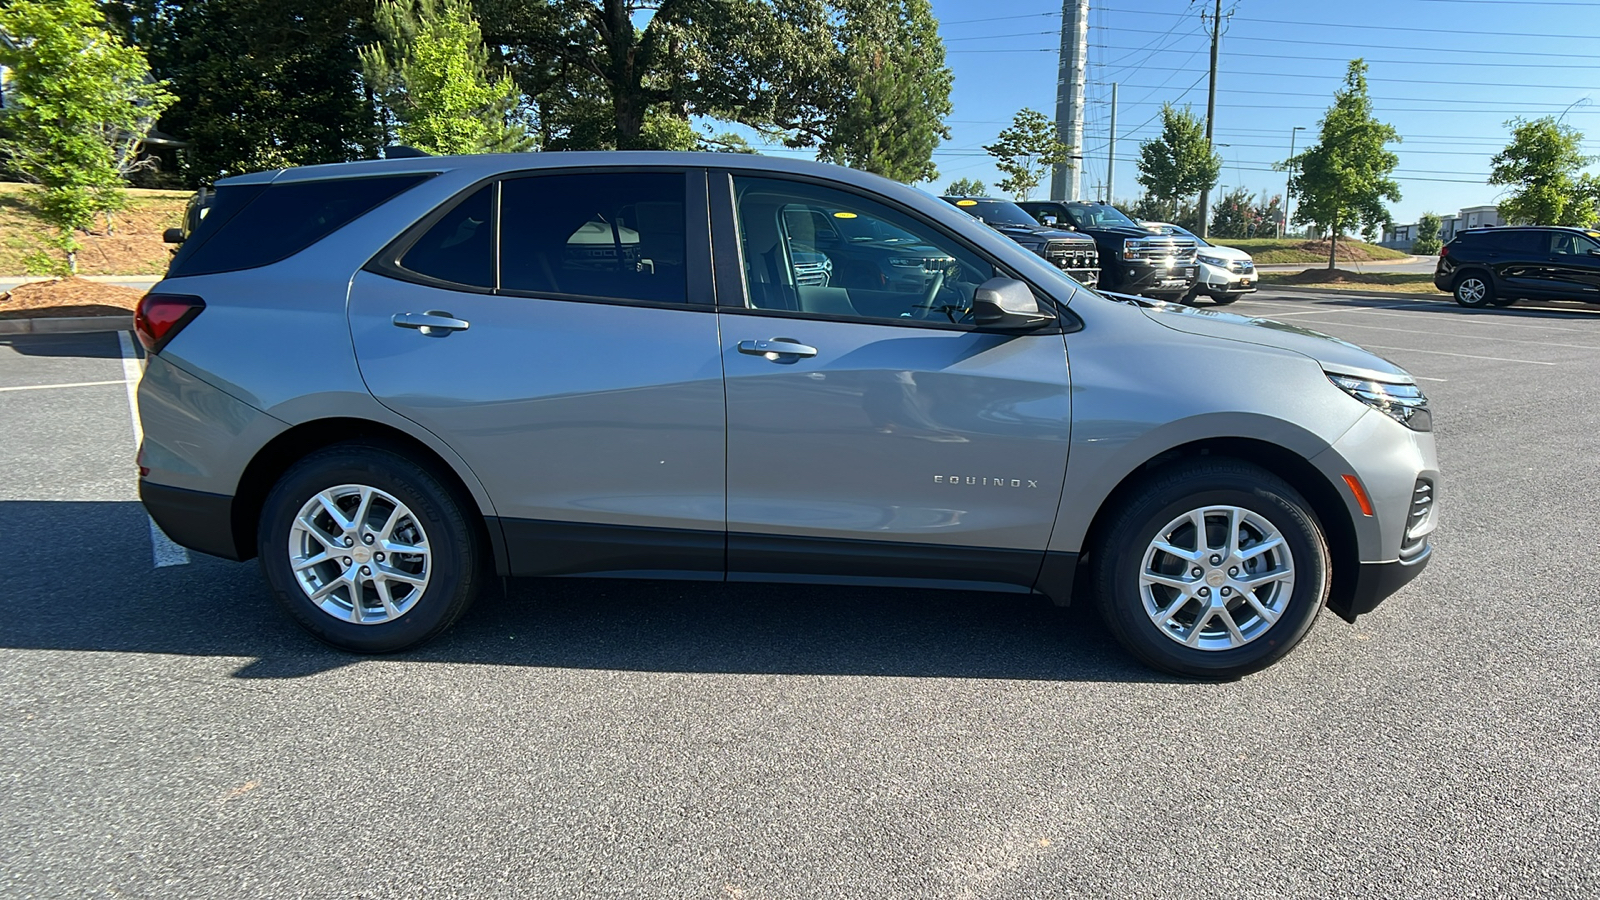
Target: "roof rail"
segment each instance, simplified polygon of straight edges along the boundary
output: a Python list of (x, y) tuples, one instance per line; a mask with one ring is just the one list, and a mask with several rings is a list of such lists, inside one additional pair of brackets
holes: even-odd
[(383, 159), (399, 159), (431, 157), (433, 154), (412, 147), (401, 145), (389, 145), (383, 149)]

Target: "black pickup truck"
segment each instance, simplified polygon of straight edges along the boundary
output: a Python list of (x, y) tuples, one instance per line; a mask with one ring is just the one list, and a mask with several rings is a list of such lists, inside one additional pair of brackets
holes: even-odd
[(1071, 228), (1094, 239), (1098, 247), (1101, 266), (1099, 288), (1171, 301), (1180, 301), (1188, 295), (1197, 278), (1197, 244), (1193, 239), (1177, 235), (1156, 235), (1110, 205), (1088, 202), (1024, 201), (1017, 204), (1038, 222)]
[(1006, 200), (989, 198), (943, 197), (945, 201), (970, 214), (1061, 269), (1078, 282), (1089, 287), (1095, 287), (1101, 278), (1100, 256), (1094, 240), (1072, 232), (1043, 226), (1016, 204)]

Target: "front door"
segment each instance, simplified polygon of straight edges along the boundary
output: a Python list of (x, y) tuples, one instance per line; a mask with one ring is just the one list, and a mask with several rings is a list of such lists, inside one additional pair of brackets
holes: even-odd
[(722, 370), (712, 296), (702, 171), (647, 171), (536, 174), (485, 185), (416, 230), (419, 234), (355, 278), (348, 308), (361, 373), (380, 402), (438, 436), (463, 458), (488, 490), (504, 531), (513, 575), (625, 573), (722, 577), (725, 515)]
[(928, 221), (853, 192), (806, 182), (713, 174), (712, 196), (717, 224), (718, 286), (727, 401), (729, 578), (965, 585), (1028, 590), (1036, 578), (1058, 507), (1068, 452), (1070, 405), (1066, 350), (1060, 329), (1025, 335), (985, 332), (966, 322), (975, 286), (1002, 272), (980, 253)]

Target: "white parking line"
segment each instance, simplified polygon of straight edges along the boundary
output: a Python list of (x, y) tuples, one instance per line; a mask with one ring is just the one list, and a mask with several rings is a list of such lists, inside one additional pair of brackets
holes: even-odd
[(1363, 343), (1361, 346), (1368, 348), (1403, 351), (1466, 358), (1489, 361), (1499, 361), (1551, 366), (1558, 365), (1555, 362), (1505, 358), (1446, 352), (1446, 351), (1425, 350), (1414, 348), (1379, 345)]
[(37, 390), (113, 385), (125, 384), (126, 379), (117, 380), (37, 385), (31, 385), (0, 387), (0, 392), (5, 392)]
[[(118, 332), (119, 343), (136, 450), (142, 445), (142, 425), (139, 417), (137, 399), (137, 386), (144, 372), (134, 348), (131, 335), (127, 332)], [(147, 517), (149, 524), (153, 561), (155, 568), (189, 564), (191, 560), (187, 551), (164, 534), (154, 520)]]
[[(1492, 327), (1497, 329), (1516, 328), (1563, 331), (1578, 334), (1592, 335), (1596, 331), (1592, 328), (1576, 328), (1553, 325), (1534, 324), (1528, 321), (1534, 316), (1506, 313), (1491, 318), (1457, 314), (1448, 320), (1452, 324), (1478, 325)], [(1378, 312), (1379, 307), (1368, 307), (1375, 315), (1388, 317), (1415, 318), (1404, 313)], [(1576, 312), (1565, 310), (1552, 310), (1559, 312)], [(1563, 321), (1576, 321), (1576, 319), (1563, 319)]]
[(1579, 345), (1553, 342), (1541, 340), (1511, 339), (1498, 335), (1473, 335), (1445, 332), (1421, 331), (1410, 328), (1400, 328), (1377, 325), (1367, 325), (1343, 321), (1332, 323), (1343, 327), (1360, 328), (1384, 331), (1399, 331), (1406, 334), (1440, 336), (1473, 340), (1489, 340), (1502, 343), (1530, 344), (1540, 346), (1600, 351), (1600, 345)]

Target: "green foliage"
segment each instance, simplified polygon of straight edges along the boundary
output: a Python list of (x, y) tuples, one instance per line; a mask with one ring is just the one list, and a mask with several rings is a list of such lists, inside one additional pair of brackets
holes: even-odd
[(834, 92), (820, 101), (824, 109), (818, 158), (910, 183), (933, 180), (939, 176), (931, 155), (940, 142), (951, 136), (943, 120), (951, 111), (952, 74), (945, 64), (944, 48), (927, 0), (833, 0), (844, 14), (835, 34), (841, 51), (831, 67), (839, 74), (829, 82)]
[(1579, 176), (1579, 170), (1596, 159), (1581, 153), (1583, 133), (1561, 123), (1552, 115), (1532, 120), (1515, 119), (1508, 123), (1513, 129), (1512, 141), (1491, 160), (1489, 184), (1511, 186), (1512, 194), (1498, 204), (1501, 217), (1511, 224), (1564, 225), (1586, 227), (1596, 222), (1597, 212), (1592, 182)]
[(1026, 107), (1015, 114), (1012, 124), (1000, 132), (996, 143), (983, 146), (996, 160), (996, 168), (1007, 176), (998, 185), (1001, 190), (1012, 194), (1017, 200), (1025, 200), (1042, 182), (1045, 174), (1068, 159), (1072, 149), (1058, 139), (1055, 124), (1039, 112)]
[(16, 0), (0, 8), (0, 28), (9, 40), (0, 43), (0, 64), (10, 70), (10, 106), (5, 112), (8, 136), (0, 146), (10, 156), (13, 169), (40, 187), (33, 202), (42, 218), (56, 229), (50, 243), (63, 254), (62, 259), (35, 258), (32, 265), (55, 272), (76, 270), (77, 231), (88, 231), (98, 213), (109, 217), (126, 204), (122, 178), (137, 158), (138, 149), (160, 111), (172, 100), (162, 85), (152, 82), (144, 55), (105, 27), (98, 6), (91, 0)]
[(132, 0), (132, 32), (147, 50), (155, 75), (168, 79), (179, 100), (161, 119), (160, 129), (191, 144), (179, 157), (191, 184), (207, 184), (224, 172), (235, 173), (374, 157), (385, 142), (369, 87), (361, 82), (359, 50), (379, 38), (371, 28), (374, 0)]
[(400, 143), (437, 155), (532, 150), (532, 141), (514, 115), (520, 94), (509, 77), (491, 75), (488, 51), (467, 0), (379, 0), (374, 23), (382, 41), (362, 49), (360, 56), (366, 80), (374, 87), (385, 111), (397, 122), (396, 135)]
[(1275, 237), (1277, 223), (1282, 213), (1281, 196), (1275, 195), (1258, 200), (1250, 191), (1242, 187), (1233, 189), (1220, 199), (1212, 211), (1212, 218), (1209, 231), (1211, 236), (1227, 238)]
[(833, 60), (838, 57), (825, 0), (657, 0), (647, 21), (636, 15), (643, 6), (635, 0), (476, 0), (486, 42), (498, 53), (537, 110), (542, 145), (550, 149), (642, 149), (682, 145), (688, 132), (651, 117), (666, 116), (687, 123), (692, 116), (731, 121), (816, 142), (822, 122), (820, 99), (828, 95)]
[(1173, 201), (1194, 195), (1215, 185), (1222, 166), (1222, 159), (1211, 147), (1205, 136), (1203, 122), (1186, 107), (1180, 110), (1165, 103), (1161, 112), (1163, 124), (1161, 137), (1141, 143), (1137, 180), (1150, 195), (1161, 201)]
[(1419, 218), (1416, 228), (1416, 232), (1411, 249), (1412, 254), (1423, 255), (1436, 254), (1441, 248), (1440, 233), (1442, 222), (1440, 217), (1430, 212), (1426, 212)]
[(1335, 92), (1334, 103), (1322, 119), (1319, 142), (1285, 164), (1294, 173), (1289, 180), (1298, 201), (1294, 222), (1316, 224), (1332, 237), (1328, 262), (1332, 269), (1337, 238), (1342, 229), (1358, 224), (1370, 232), (1391, 220), (1383, 201), (1399, 201), (1399, 186), (1390, 176), (1399, 160), (1385, 145), (1401, 141), (1394, 127), (1374, 119), (1366, 79), (1367, 66), (1360, 58), (1349, 62), (1344, 87)]
[(982, 180), (971, 180), (964, 177), (950, 183), (944, 191), (944, 196), (965, 197), (982, 197), (987, 195), (987, 187)]

